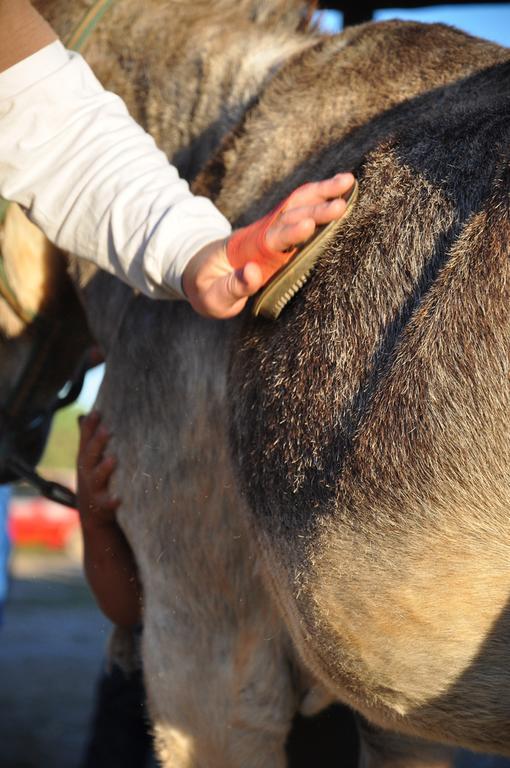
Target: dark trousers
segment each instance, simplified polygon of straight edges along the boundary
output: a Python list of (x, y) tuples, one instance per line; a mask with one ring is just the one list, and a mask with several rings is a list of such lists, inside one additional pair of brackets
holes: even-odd
[(79, 768), (147, 768), (152, 752), (152, 741), (146, 709), (144, 686), (141, 672), (137, 671), (127, 675), (117, 665), (113, 665), (111, 671), (104, 672), (98, 681), (90, 734), (84, 758)]

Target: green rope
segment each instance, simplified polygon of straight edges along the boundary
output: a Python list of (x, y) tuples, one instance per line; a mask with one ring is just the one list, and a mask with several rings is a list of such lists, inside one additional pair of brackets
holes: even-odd
[(4, 222), (9, 205), (9, 201), (5, 200), (5, 199), (0, 197), (0, 226)]
[(113, 4), (115, 0), (99, 0), (85, 15), (66, 43), (68, 47), (77, 52), (81, 51), (90, 36), (105, 14)]

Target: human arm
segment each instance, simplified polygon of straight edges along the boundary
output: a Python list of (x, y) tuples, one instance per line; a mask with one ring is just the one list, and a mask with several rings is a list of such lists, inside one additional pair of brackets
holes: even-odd
[[(188, 186), (155, 145), (153, 139), (130, 117), (122, 99), (104, 90), (80, 55), (66, 51), (47, 24), (25, 0), (15, 3), (0, 0), (0, 10), (5, 26), (0, 25), (0, 50), (9, 31), (16, 44), (10, 43), (11, 54), (0, 59), (8, 68), (0, 76), (0, 195), (20, 203), (50, 239), (65, 250), (92, 261), (134, 287), (155, 298), (187, 298), (196, 310), (208, 316), (229, 317), (237, 313), (264, 282), (260, 270), (248, 251), (237, 271), (228, 261), (225, 244), (231, 232), (230, 224), (207, 198), (192, 195)], [(267, 244), (278, 252), (307, 238), (316, 225), (340, 216), (346, 204), (337, 197), (353, 185), (351, 174), (322, 183), (334, 190), (286, 211), (267, 232)], [(16, 60), (17, 37), (23, 40), (20, 50), (27, 55)], [(299, 222), (284, 219), (298, 212)], [(20, 12), (26, 24), (18, 23)]]
[(0, 0), (0, 72), (12, 66), (38, 50), (52, 43), (57, 39), (57, 35), (32, 6), (29, 0)]
[(78, 456), (78, 502), (84, 549), (84, 569), (87, 580), (101, 610), (113, 623), (123, 627), (132, 627), (141, 621), (142, 590), (133, 553), (116, 519), (116, 513), (121, 501), (109, 493), (109, 482), (116, 465), (115, 457), (104, 454), (110, 436), (96, 411), (81, 419), (80, 430), (80, 446)]

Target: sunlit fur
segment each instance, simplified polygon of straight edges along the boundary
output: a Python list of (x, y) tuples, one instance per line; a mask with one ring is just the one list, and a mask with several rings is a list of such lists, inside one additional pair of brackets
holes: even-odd
[[(9, 207), (4, 221), (0, 227), (0, 245), (5, 273), (3, 278), (7, 292), (13, 297), (14, 308), (0, 295), (0, 411), (6, 407), (13, 390), (14, 382), (20, 382), (21, 371), (32, 372), (39, 383), (31, 398), (15, 413), (18, 421), (26, 421), (38, 409), (46, 407), (76, 369), (85, 345), (90, 344), (90, 335), (82, 307), (78, 300), (76, 291), (67, 273), (67, 260), (28, 219), (18, 206), (14, 204)], [(33, 358), (34, 346), (41, 351)]]
[[(23, 313), (29, 318), (45, 311), (50, 304), (57, 298), (66, 269), (64, 257), (49, 242), (40, 230), (31, 223), (16, 204), (12, 204), (7, 210), (6, 217), (0, 232), (0, 243), (6, 270), (7, 286), (17, 301)], [(8, 337), (16, 337), (25, 330), (27, 322), (12, 309), (7, 302), (2, 300), (0, 304), (0, 319), (2, 330)]]

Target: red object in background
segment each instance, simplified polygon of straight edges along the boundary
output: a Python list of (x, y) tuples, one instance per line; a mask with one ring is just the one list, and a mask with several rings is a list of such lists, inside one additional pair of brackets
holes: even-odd
[(57, 504), (42, 497), (19, 497), (13, 496), (9, 505), (8, 529), (13, 544), (18, 546), (39, 545), (54, 549), (65, 549), (80, 526), (78, 512), (74, 509)]

